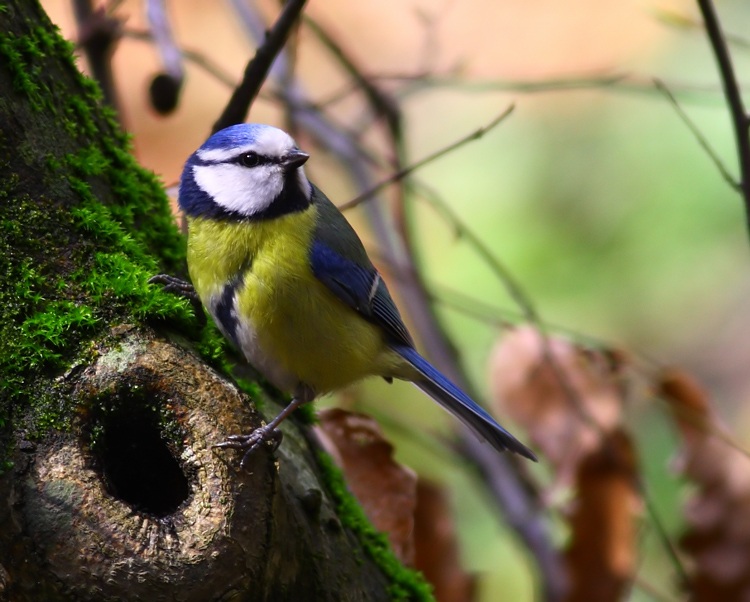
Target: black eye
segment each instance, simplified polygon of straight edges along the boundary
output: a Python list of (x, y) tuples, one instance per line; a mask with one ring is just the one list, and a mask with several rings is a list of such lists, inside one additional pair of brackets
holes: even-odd
[(238, 158), (239, 162), (242, 166), (250, 168), (258, 166), (261, 162), (261, 157), (256, 153), (252, 152), (248, 152), (243, 154)]

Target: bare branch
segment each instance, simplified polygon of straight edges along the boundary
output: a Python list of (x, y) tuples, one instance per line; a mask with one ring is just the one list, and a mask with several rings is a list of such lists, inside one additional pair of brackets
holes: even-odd
[(680, 579), (681, 585), (686, 586), (689, 582), (688, 574), (675, 546), (670, 537), (660, 517), (657, 512), (653, 502), (649, 495), (647, 495), (643, 487), (641, 487), (641, 493), (649, 516), (656, 529), (659, 540)]
[(248, 63), (241, 83), (235, 90), (222, 114), (211, 129), (214, 132), (234, 124), (241, 123), (245, 120), (252, 104), (259, 92), (274, 61), (286, 42), (293, 27), (297, 21), (307, 0), (288, 0), (281, 14), (273, 27), (268, 33), (264, 42), (258, 49), (253, 59)]
[[(550, 538), (544, 511), (532, 486), (523, 482), (516, 464), (506, 456), (500, 456), (476, 441), (472, 434), (460, 430), (464, 458), (477, 467), (506, 520), (519, 534), (538, 562), (545, 599), (554, 602), (561, 599), (565, 586), (565, 578), (559, 556)], [(287, 72), (288, 68), (281, 68), (274, 75), (280, 85), (279, 95), (286, 105), (295, 123), (312, 135), (318, 144), (336, 156), (351, 175), (360, 190), (369, 190), (374, 184), (370, 167), (377, 164), (376, 159), (364, 149), (354, 135), (322, 113), (311, 103), (298, 81)], [(411, 311), (418, 336), (426, 345), (440, 367), (457, 383), (467, 385), (467, 379), (463, 378), (455, 350), (439, 327), (429, 296), (424, 286), (412, 279), (410, 285), (404, 285), (401, 290)], [(378, 203), (371, 203), (373, 210), (372, 221), (379, 240), (385, 246), (388, 264), (397, 266), (397, 273), (417, 274), (411, 255), (405, 248), (406, 241), (394, 236), (393, 228), (387, 228), (381, 208)], [(399, 146), (398, 140), (394, 138), (394, 145)]]
[(373, 197), (377, 193), (387, 186), (404, 178), (425, 165), (437, 159), (442, 157), (469, 142), (479, 139), (495, 127), (507, 117), (514, 109), (514, 104), (510, 106), (490, 122), (488, 125), (481, 127), (456, 141), (438, 150), (424, 158), (400, 170), (354, 198), (339, 206), (340, 211), (346, 211)]
[[(494, 80), (468, 81), (450, 73), (436, 75), (422, 72), (408, 73), (378, 73), (370, 75), (370, 80), (406, 84), (397, 91), (400, 100), (425, 91), (432, 91), (443, 88), (466, 93), (477, 94), (500, 92), (510, 92), (518, 94), (531, 94), (598, 89), (616, 92), (622, 94), (652, 94), (654, 90), (653, 77), (634, 74), (599, 72), (593, 72), (535, 80)], [(699, 84), (681, 81), (668, 81), (669, 90), (680, 93), (683, 98), (683, 102), (693, 100), (704, 104), (706, 95), (712, 96), (707, 100), (712, 101), (714, 95), (720, 93), (720, 88), (714, 84)], [(356, 91), (354, 84), (347, 83), (318, 102), (318, 106), (327, 106), (341, 101)]]
[(98, 83), (102, 91), (105, 102), (120, 114), (114, 77), (111, 64), (111, 58), (120, 35), (121, 23), (118, 19), (109, 15), (103, 6), (94, 9), (91, 0), (74, 0), (73, 5), (78, 31), (78, 44), (83, 49), (93, 77)]
[[(192, 63), (206, 72), (227, 87), (234, 88), (237, 84), (235, 77), (212, 60), (203, 53), (193, 49), (183, 47), (179, 49), (183, 59)], [(122, 29), (122, 37), (130, 39), (149, 43), (154, 41), (154, 36), (151, 31), (127, 28)]]
[(697, 0), (704, 20), (706, 31), (717, 61), (725, 96), (729, 107), (732, 120), (738, 156), (740, 176), (740, 186), (746, 210), (746, 220), (750, 226), (750, 141), (748, 137), (748, 128), (750, 124), (743, 102), (726, 41), (713, 4), (712, 0)]
[(183, 55), (174, 40), (168, 15), (164, 0), (146, 0), (147, 16), (155, 45), (162, 59), (163, 71), (153, 78), (149, 87), (149, 95), (152, 106), (158, 113), (166, 115), (174, 110), (178, 103), (184, 80)]
[(515, 303), (519, 306), (526, 320), (534, 324), (543, 333), (543, 326), (534, 305), (510, 272), (479, 237), (468, 226), (448, 204), (444, 202), (436, 192), (424, 184), (420, 184), (421, 197), (438, 211), (456, 231), (457, 235), (466, 240), (495, 275), (502, 283)]
[(147, 0), (147, 8), (146, 12), (155, 45), (160, 53), (165, 72), (177, 83), (181, 83), (184, 77), (184, 70), (182, 62), (182, 55), (174, 40), (164, 0)]
[(736, 190), (740, 192), (740, 186), (729, 172), (720, 159), (707, 140), (681, 107), (675, 97), (668, 88), (662, 81), (655, 79), (654, 83), (658, 90), (662, 92), (673, 107), (680, 118), (690, 130), (700, 145), (715, 165), (726, 182)]
[(311, 18), (307, 17), (305, 22), (323, 44), (342, 66), (344, 70), (353, 80), (359, 91), (363, 92), (368, 102), (376, 115), (385, 117), (389, 129), (394, 140), (399, 140), (402, 132), (400, 111), (395, 101), (381, 90), (368, 78), (362, 73), (338, 42), (337, 42)]
[[(674, 27), (698, 30), (705, 33), (705, 24), (685, 14), (670, 10), (657, 7), (651, 10), (661, 22)], [(750, 39), (740, 35), (723, 32), (724, 38), (729, 45), (746, 49), (750, 48)]]

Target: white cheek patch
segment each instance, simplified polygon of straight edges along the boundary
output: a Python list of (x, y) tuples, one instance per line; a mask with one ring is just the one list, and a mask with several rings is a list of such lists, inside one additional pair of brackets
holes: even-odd
[(193, 167), (193, 175), (199, 188), (211, 197), (216, 204), (227, 210), (249, 216), (263, 211), (269, 207), (283, 189), (283, 176), (278, 166), (274, 165), (263, 165), (251, 169), (235, 164), (215, 164), (206, 166), (197, 165)]

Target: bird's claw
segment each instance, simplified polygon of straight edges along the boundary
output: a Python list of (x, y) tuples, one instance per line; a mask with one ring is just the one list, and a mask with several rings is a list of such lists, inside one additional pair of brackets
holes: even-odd
[(272, 454), (278, 448), (282, 441), (283, 435), (282, 431), (277, 428), (270, 428), (266, 426), (258, 428), (246, 435), (230, 435), (223, 441), (213, 445), (214, 448), (225, 449), (237, 449), (245, 452), (241, 461), (240, 466), (244, 469), (251, 456), (265, 444)]
[(158, 274), (151, 277), (147, 282), (151, 284), (162, 284), (165, 292), (174, 293), (192, 300), (194, 299), (198, 299), (196, 291), (192, 284), (177, 277), (166, 274)]

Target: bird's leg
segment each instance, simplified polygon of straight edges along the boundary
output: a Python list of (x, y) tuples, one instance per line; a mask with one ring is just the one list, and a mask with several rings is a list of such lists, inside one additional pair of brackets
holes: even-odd
[(203, 327), (206, 320), (201, 300), (192, 284), (179, 278), (166, 274), (158, 274), (151, 277), (147, 282), (151, 284), (162, 284), (165, 292), (173, 293), (188, 299), (192, 304), (196, 317)]
[(212, 446), (223, 449), (227, 448), (245, 450), (240, 467), (245, 468), (250, 456), (264, 444), (268, 443), (271, 452), (275, 451), (281, 443), (284, 435), (278, 427), (292, 412), (300, 406), (313, 400), (315, 396), (314, 390), (305, 385), (300, 385), (290, 403), (275, 417), (267, 425), (257, 428), (247, 435), (230, 435), (223, 441)]

